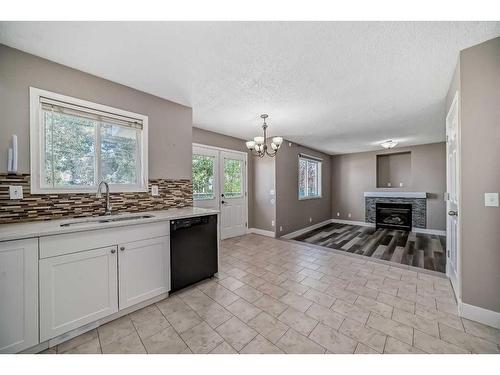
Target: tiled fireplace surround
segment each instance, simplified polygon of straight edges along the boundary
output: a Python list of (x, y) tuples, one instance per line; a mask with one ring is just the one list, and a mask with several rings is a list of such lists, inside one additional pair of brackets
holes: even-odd
[[(30, 174), (7, 174), (0, 174), (0, 224), (40, 220), (47, 220), (64, 218), (96, 216), (104, 214), (104, 198), (97, 198), (95, 194), (84, 193), (64, 194), (30, 194)], [(149, 179), (149, 192), (110, 193), (110, 200), (114, 212), (134, 212), (149, 211), (192, 206), (192, 182), (187, 179), (172, 180), (168, 179)], [(8, 185), (21, 185), (23, 189), (23, 200), (10, 200)], [(159, 196), (150, 196), (151, 185), (157, 185), (159, 189)]]
[(375, 223), (376, 219), (376, 203), (393, 203), (412, 204), (412, 227), (417, 228), (426, 228), (426, 220), (427, 198), (412, 198), (390, 197), (365, 197), (365, 221), (369, 223)]

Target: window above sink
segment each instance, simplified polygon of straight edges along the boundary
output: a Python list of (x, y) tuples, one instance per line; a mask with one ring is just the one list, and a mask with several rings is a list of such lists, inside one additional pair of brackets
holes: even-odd
[(148, 136), (148, 117), (119, 109), (35, 88), (30, 88), (31, 176), (31, 194), (95, 192), (100, 181), (108, 181), (111, 192), (143, 192), (148, 190), (148, 152), (147, 148)]

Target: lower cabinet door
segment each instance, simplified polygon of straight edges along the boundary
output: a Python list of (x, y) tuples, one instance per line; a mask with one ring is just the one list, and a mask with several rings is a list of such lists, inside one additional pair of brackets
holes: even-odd
[(16, 353), (39, 344), (38, 325), (38, 239), (28, 239), (15, 241), (0, 242), (0, 353)]
[(119, 307), (122, 309), (136, 304), (169, 291), (170, 289), (170, 245), (169, 236), (165, 236), (156, 238), (126, 243), (119, 245)]
[(45, 341), (84, 325), (102, 318), (118, 311), (117, 266), (117, 246), (111, 246), (91, 250), (43, 259), (39, 263), (40, 281), (39, 285), (40, 291), (40, 340)]

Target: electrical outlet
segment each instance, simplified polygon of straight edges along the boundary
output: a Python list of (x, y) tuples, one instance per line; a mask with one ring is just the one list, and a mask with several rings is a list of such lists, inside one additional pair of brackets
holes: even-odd
[(12, 200), (23, 199), (23, 191), (22, 186), (9, 186), (9, 198)]
[(275, 222), (276, 221), (272, 220), (271, 224), (274, 228), (275, 224)]
[(387, 184), (388, 187), (391, 187), (392, 185), (389, 181)]
[(351, 213), (348, 213), (348, 217), (351, 218), (352, 214), (351, 216)]
[(403, 182), (400, 182), (399, 185), (401, 187), (403, 187)]
[(309, 220), (309, 222), (312, 222), (312, 217), (310, 217)]
[(340, 215), (340, 212), (337, 212), (337, 217), (341, 216)]
[(279, 228), (280, 233), (281, 232), (283, 231), (283, 227), (281, 225)]
[(151, 195), (154, 196), (158, 196), (159, 194), (159, 189), (157, 185), (152, 185), (151, 188)]
[(497, 193), (485, 193), (485, 206), (488, 207), (499, 207), (499, 194)]

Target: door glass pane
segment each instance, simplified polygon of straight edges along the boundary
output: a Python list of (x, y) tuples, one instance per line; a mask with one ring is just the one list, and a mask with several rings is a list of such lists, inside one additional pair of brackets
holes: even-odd
[(57, 113), (50, 111), (44, 111), (44, 141), (45, 153), (42, 159), (44, 163), (43, 173), (45, 178), (42, 182), (43, 186), (58, 187), (85, 186), (95, 186), (95, 153), (96, 123), (92, 120), (67, 114)]
[(137, 129), (129, 128), (112, 124), (101, 124), (101, 157), (102, 179), (107, 182), (113, 184), (138, 184), (137, 174), (138, 170), (138, 157), (139, 133)]
[(224, 159), (224, 196), (228, 198), (242, 197), (242, 160)]
[(207, 200), (214, 199), (214, 175), (215, 157), (202, 155), (193, 154), (192, 166), (193, 184), (193, 200)]

